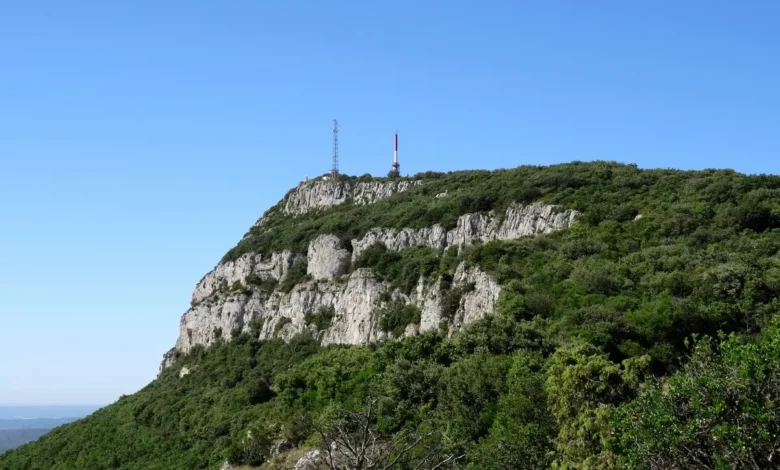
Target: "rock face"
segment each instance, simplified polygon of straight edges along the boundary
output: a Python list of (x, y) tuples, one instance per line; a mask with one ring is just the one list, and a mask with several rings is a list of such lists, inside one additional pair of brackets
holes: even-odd
[(418, 181), (357, 182), (343, 181), (333, 181), (313, 180), (301, 184), (287, 195), (283, 208), (283, 212), (288, 215), (301, 215), (315, 210), (324, 209), (345, 203), (351, 199), (354, 203), (359, 205), (370, 204), (408, 189), (422, 183)]
[(331, 280), (346, 273), (349, 268), (351, 257), (349, 251), (340, 248), (340, 241), (338, 237), (326, 234), (318, 237), (309, 243), (307, 261), (307, 273), (311, 275), (314, 279), (323, 280)]
[(313, 450), (308, 452), (296, 462), (293, 470), (317, 470), (319, 465), (321, 461), (320, 450)]
[[(452, 300), (453, 292), (445, 290), (441, 278), (432, 279), (420, 278), (417, 288), (409, 295), (396, 291), (379, 279), (368, 269), (359, 269), (349, 272), (351, 262), (366, 248), (380, 241), (393, 251), (415, 246), (428, 246), (438, 250), (453, 246), (463, 246), (479, 241), (504, 240), (565, 229), (574, 222), (577, 212), (547, 205), (512, 205), (500, 218), (492, 214), (467, 214), (460, 217), (455, 228), (449, 231), (437, 226), (417, 230), (377, 228), (371, 230), (363, 238), (352, 240), (352, 253), (342, 247), (339, 238), (333, 235), (321, 235), (310, 242), (306, 259), (309, 279), (296, 285), (288, 292), (261, 288), (262, 280), (269, 279), (283, 280), (297, 258), (292, 252), (275, 253), (266, 258), (256, 254), (246, 254), (235, 260), (218, 265), (199, 282), (192, 296), (191, 307), (181, 318), (179, 337), (174, 348), (165, 355), (160, 370), (174, 366), (180, 353), (187, 353), (196, 345), (209, 346), (219, 337), (228, 340), (238, 332), (250, 332), (260, 339), (280, 338), (287, 340), (296, 334), (308, 331), (323, 344), (341, 344), (364, 345), (386, 339), (388, 334), (380, 330), (378, 313), (389, 299), (415, 305), (421, 310), (420, 324), (406, 326), (405, 336), (446, 328), (450, 332), (491, 314), (501, 290), (496, 281), (476, 267), (460, 263), (447, 289), (456, 289), (459, 301), (456, 311), (444, 312), (445, 296)], [(328, 204), (338, 204), (346, 197), (353, 197), (356, 203), (369, 203), (407, 188), (410, 182), (358, 183), (354, 188), (346, 183), (308, 184), (289, 195), (286, 208), (297, 214)], [(307, 324), (307, 314), (318, 314), (323, 308), (332, 313), (331, 323), (319, 332), (313, 324)]]
[(182, 316), (179, 339), (175, 349), (185, 353), (196, 345), (209, 345), (217, 339), (215, 332), (221, 332), (224, 339), (229, 339), (232, 332), (250, 331), (254, 319), (260, 340), (276, 337), (287, 339), (310, 328), (305, 322), (305, 315), (315, 313), (322, 307), (334, 309), (334, 317), (330, 328), (323, 332), (311, 331), (321, 338), (323, 344), (366, 344), (384, 338), (385, 334), (378, 331), (376, 313), (381, 303), (380, 296), (388, 287), (376, 279), (368, 269), (360, 269), (352, 273), (343, 283), (310, 281), (300, 284), (287, 294), (278, 291), (268, 296), (257, 290), (250, 295), (242, 293), (230, 294), (195, 306)]
[(498, 299), (501, 289), (497, 282), (480, 270), (476, 268), (469, 268), (465, 263), (461, 263), (457, 269), (454, 278), (454, 284), (457, 286), (468, 286), (466, 292), (461, 296), (460, 305), (456, 313), (453, 323), (454, 326), (458, 326), (465, 325), (483, 318), (491, 314)]
[(395, 251), (414, 246), (426, 246), (439, 250), (455, 245), (465, 246), (478, 241), (508, 240), (543, 233), (548, 233), (570, 227), (574, 222), (579, 212), (572, 210), (565, 210), (556, 206), (531, 204), (533, 205), (513, 205), (507, 209), (502, 220), (490, 214), (466, 214), (459, 217), (456, 227), (448, 232), (438, 225), (417, 230), (406, 228), (402, 229), (374, 228), (362, 238), (352, 240), (353, 251), (352, 256), (353, 261), (357, 259), (361, 251), (377, 243), (384, 243), (388, 249)]
[(258, 254), (246, 254), (233, 261), (222, 263), (217, 266), (210, 272), (203, 277), (194, 290), (191, 301), (191, 305), (195, 306), (218, 291), (228, 289), (236, 282), (245, 282), (250, 275), (254, 275), (261, 279), (273, 278), (278, 280), (285, 276), (294, 260), (293, 254), (287, 250), (281, 253), (273, 253), (270, 258), (265, 260)]

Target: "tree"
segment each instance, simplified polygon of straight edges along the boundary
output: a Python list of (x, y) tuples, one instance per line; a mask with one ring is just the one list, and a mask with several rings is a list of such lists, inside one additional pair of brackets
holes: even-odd
[(320, 453), (323, 464), (330, 470), (361, 470), (422, 469), (431, 470), (453, 468), (466, 455), (447, 452), (438, 435), (433, 432), (422, 433), (405, 428), (392, 435), (383, 435), (376, 427), (376, 410), (377, 400), (369, 397), (362, 409), (355, 411), (336, 409), (329, 416), (324, 426), (317, 429), (320, 440)]
[(620, 407), (613, 414), (616, 451), (623, 455), (624, 467), (653, 470), (670, 469), (710, 469), (715, 468), (780, 469), (780, 319), (776, 319), (763, 338), (757, 343), (747, 343), (734, 335), (720, 339), (704, 338), (696, 343), (689, 362), (681, 371), (665, 379), (653, 382), (635, 400)]
[(607, 468), (615, 462), (615, 455), (609, 452), (604, 445), (610, 438), (609, 420), (612, 407), (632, 397), (639, 382), (639, 373), (649, 364), (649, 356), (643, 356), (625, 360), (622, 365), (614, 363), (596, 347), (585, 343), (572, 343), (557, 350), (550, 360), (545, 387), (548, 400), (548, 407), (556, 419), (559, 430), (555, 445), (558, 456), (552, 467), (563, 470), (570, 469), (590, 469)]
[(508, 375), (509, 388), (506, 394), (499, 399), (497, 416), (487, 437), (479, 442), (468, 458), (476, 464), (477, 468), (487, 470), (532, 470), (548, 468), (550, 463), (550, 450), (556, 429), (554, 418), (547, 408), (544, 387), (544, 359), (540, 353), (521, 350), (513, 357), (513, 364)]

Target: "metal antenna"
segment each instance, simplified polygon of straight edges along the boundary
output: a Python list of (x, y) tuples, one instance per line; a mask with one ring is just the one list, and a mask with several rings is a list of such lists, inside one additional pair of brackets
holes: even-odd
[(393, 162), (391, 166), (391, 173), (395, 176), (400, 176), (400, 171), (399, 173), (400, 165), (398, 158), (398, 131), (396, 131), (394, 135), (394, 149)]
[(333, 119), (333, 159), (332, 164), (331, 175), (334, 179), (339, 175), (338, 164), (338, 133), (340, 129), (337, 120)]

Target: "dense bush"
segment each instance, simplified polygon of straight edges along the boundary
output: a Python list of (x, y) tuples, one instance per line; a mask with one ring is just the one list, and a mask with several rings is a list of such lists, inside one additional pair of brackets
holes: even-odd
[(305, 257), (301, 257), (295, 260), (280, 284), (279, 287), (282, 292), (288, 293), (299, 283), (309, 280), (309, 276), (307, 273), (307, 260)]
[(379, 312), (379, 326), (382, 331), (391, 333), (395, 337), (400, 337), (404, 332), (406, 328), (410, 324), (420, 324), (421, 313), (418, 307), (412, 304), (408, 304), (398, 301), (387, 303)]
[(433, 274), (452, 267), (443, 264), (437, 253), (429, 247), (413, 247), (396, 252), (388, 250), (384, 244), (378, 243), (361, 251), (352, 268), (369, 268), (382, 279), (388, 282), (393, 289), (397, 289), (407, 294), (411, 293), (417, 286), (421, 276), (429, 277)]
[(689, 363), (680, 371), (665, 379), (649, 381), (638, 398), (612, 410), (612, 426), (615, 430), (612, 449), (628, 467), (641, 469), (664, 468), (780, 468), (777, 439), (780, 433), (780, 323), (777, 319), (757, 343), (747, 343), (734, 336), (717, 340), (708, 337), (696, 343)]
[(330, 327), (336, 310), (332, 307), (320, 307), (316, 312), (305, 314), (304, 319), (306, 325), (311, 325), (318, 331), (324, 330)]

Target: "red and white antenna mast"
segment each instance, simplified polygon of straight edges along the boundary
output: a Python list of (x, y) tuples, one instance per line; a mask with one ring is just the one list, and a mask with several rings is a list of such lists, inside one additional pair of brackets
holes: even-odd
[(400, 164), (398, 161), (398, 133), (397, 130), (394, 136), (394, 153), (392, 167), (392, 172), (396, 174), (397, 175), (399, 174)]

